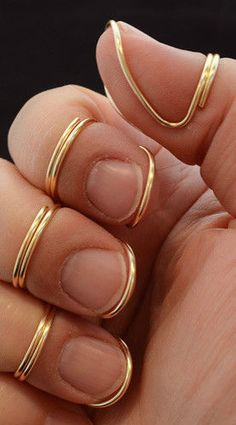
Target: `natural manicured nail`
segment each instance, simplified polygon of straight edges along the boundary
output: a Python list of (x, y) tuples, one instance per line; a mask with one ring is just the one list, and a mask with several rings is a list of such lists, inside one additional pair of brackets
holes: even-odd
[(108, 217), (121, 221), (130, 217), (136, 210), (139, 204), (142, 195), (143, 185), (143, 177), (141, 167), (134, 163), (130, 163), (114, 159), (105, 159), (96, 163), (88, 176), (87, 185), (87, 195), (92, 204), (99, 210)]
[(142, 37), (148, 37), (148, 35), (147, 35), (135, 27), (123, 21), (119, 21), (118, 23), (119, 27), (122, 32), (131, 32)]
[[(142, 38), (150, 38), (148, 35), (137, 28), (131, 25), (126, 22), (122, 21), (117, 21), (118, 25), (121, 32), (125, 33), (129, 33)], [(111, 26), (107, 25), (105, 28), (105, 30)]]
[(61, 285), (64, 291), (72, 298), (84, 307), (98, 314), (104, 313), (114, 306), (120, 299), (127, 282), (127, 269), (124, 257), (121, 253), (115, 251), (111, 251), (103, 249), (90, 248), (75, 252), (65, 261), (61, 275)]
[(123, 382), (126, 368), (126, 361), (124, 356), (119, 347), (95, 338), (86, 336), (80, 336), (69, 341), (66, 345), (62, 354), (59, 366), (59, 371), (63, 379), (78, 390), (95, 399), (101, 399), (108, 396), (117, 390)]

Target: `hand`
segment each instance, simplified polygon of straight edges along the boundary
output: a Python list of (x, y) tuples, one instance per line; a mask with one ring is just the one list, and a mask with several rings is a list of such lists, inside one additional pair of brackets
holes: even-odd
[[(127, 86), (117, 61), (111, 31), (107, 30), (98, 43), (98, 64), (102, 78), (123, 115), (144, 133), (128, 125), (112, 108), (104, 97), (86, 89), (70, 86), (49, 91), (37, 96), (26, 104), (14, 122), (9, 134), (9, 147), (16, 166), (1, 160), (0, 174), (0, 229), (2, 240), (0, 251), (1, 287), (0, 340), (1, 344), (0, 367), (3, 372), (13, 372), (19, 364), (42, 313), (42, 300), (58, 306), (54, 324), (42, 353), (28, 380), (30, 385), (21, 384), (2, 373), (0, 409), (5, 424), (59, 424), (90, 423), (86, 415), (71, 403), (88, 404), (112, 393), (122, 382), (125, 367), (124, 360), (112, 333), (120, 333), (130, 345), (135, 365), (133, 384), (124, 400), (112, 408), (95, 415), (94, 424), (150, 425), (195, 424), (234, 424), (236, 415), (234, 367), (235, 349), (234, 243), (235, 239), (234, 152), (233, 120), (235, 67), (234, 61), (222, 61), (205, 109), (197, 112), (188, 126), (180, 130), (171, 130), (157, 125), (143, 109)], [(187, 107), (204, 62), (203, 55), (184, 52), (162, 45), (122, 23), (125, 51), (133, 74), (152, 104), (173, 121), (181, 118)], [(66, 157), (59, 180), (59, 196), (64, 207), (58, 211), (43, 235), (32, 259), (27, 278), (27, 292), (13, 290), (9, 284), (15, 259), (23, 238), (40, 206), (53, 202), (44, 193), (44, 181), (49, 160), (61, 133), (75, 116), (93, 116), (98, 122), (85, 129)], [(99, 317), (119, 299), (127, 279), (127, 261), (122, 244), (117, 238), (130, 243), (136, 255), (138, 276), (136, 292), (130, 305), (120, 316), (106, 323), (106, 331), (87, 317)], [(142, 223), (132, 230), (124, 226), (134, 217), (147, 176), (147, 159), (139, 145), (147, 146), (155, 156), (157, 171), (150, 206)], [(183, 163), (201, 164), (202, 181), (198, 168)], [(13, 398), (22, 407), (12, 406)]]

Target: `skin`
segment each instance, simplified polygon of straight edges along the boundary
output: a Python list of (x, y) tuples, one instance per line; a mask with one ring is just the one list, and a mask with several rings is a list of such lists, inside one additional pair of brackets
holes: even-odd
[[(12, 407), (11, 392), (22, 398), (21, 410), (17, 410), (17, 423), (26, 425), (30, 423), (52, 425), (60, 420), (67, 425), (92, 423), (96, 424), (179, 425), (234, 425), (236, 420), (235, 323), (236, 294), (235, 289), (235, 215), (236, 211), (235, 180), (235, 96), (236, 90), (235, 61), (228, 59), (222, 60), (205, 109), (197, 111), (188, 126), (178, 130), (167, 129), (158, 125), (143, 109), (128, 87), (117, 61), (111, 30), (109, 28), (100, 38), (97, 49), (97, 59), (100, 75), (124, 117), (136, 127), (131, 126), (116, 113), (104, 97), (81, 87), (69, 86), (52, 90), (36, 96), (25, 105), (14, 122), (9, 133), (9, 147), (15, 166), (0, 161), (0, 194), (3, 206), (0, 211), (0, 229), (3, 240), (0, 248), (1, 292), (0, 334), (5, 335), (6, 324), (10, 326), (3, 351), (0, 355), (1, 372), (13, 372), (25, 351), (30, 335), (40, 319), (42, 312), (41, 300), (57, 305), (59, 309), (53, 328), (39, 361), (29, 378), (28, 384), (21, 385), (5, 373), (1, 382), (0, 410), (5, 424), (15, 424), (17, 407)], [(102, 312), (89, 310), (66, 295), (60, 288), (57, 272), (70, 251), (90, 246), (115, 251), (122, 255), (122, 248), (118, 239), (130, 242), (136, 255), (138, 272), (137, 287), (132, 302), (122, 314), (100, 326), (97, 319)], [(112, 333), (119, 333), (128, 343), (134, 359), (135, 371), (131, 387), (125, 398), (115, 406), (105, 411), (83, 413), (77, 410), (77, 404), (93, 402), (86, 392), (76, 390), (59, 379), (56, 360), (49, 371), (47, 367), (49, 360), (59, 358), (64, 342), (72, 336), (90, 335), (118, 347)], [(127, 60), (135, 79), (154, 107), (170, 120), (180, 120), (185, 112), (204, 63), (204, 55), (177, 50), (159, 43), (133, 28), (121, 23), (122, 34)], [(155, 156), (156, 174), (151, 201), (145, 219), (137, 228), (131, 230), (125, 226), (133, 216), (114, 217), (96, 207), (88, 196), (87, 182), (93, 166), (102, 159), (109, 158), (137, 164), (145, 181), (147, 174), (147, 160), (137, 145), (147, 146)], [(63, 130), (74, 116), (92, 116), (99, 122), (86, 129), (69, 152), (60, 175), (59, 192), (64, 208), (57, 214), (45, 233), (32, 260), (27, 281), (28, 294), (15, 292), (8, 284), (16, 254), (22, 240), (39, 207), (51, 201), (44, 194), (44, 178), (50, 156)], [(47, 260), (49, 251), (54, 253), (49, 264)], [(106, 191), (111, 203), (117, 201)], [(101, 191), (107, 189), (109, 183), (105, 181)], [(93, 198), (100, 202), (99, 194)], [(12, 232), (7, 229), (14, 229), (14, 244)]]

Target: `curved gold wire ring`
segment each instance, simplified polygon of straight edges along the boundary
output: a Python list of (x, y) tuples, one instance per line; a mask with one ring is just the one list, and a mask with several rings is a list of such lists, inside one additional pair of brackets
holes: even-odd
[(132, 249), (128, 243), (126, 243), (122, 242), (124, 249), (126, 252), (129, 264), (128, 278), (127, 281), (126, 286), (122, 295), (121, 298), (117, 304), (108, 311), (101, 316), (105, 319), (109, 319), (115, 316), (121, 312), (127, 304), (132, 296), (135, 288), (136, 278), (136, 261), (134, 253)]
[(104, 408), (112, 406), (122, 398), (126, 392), (130, 384), (132, 376), (133, 366), (132, 358), (129, 350), (127, 345), (126, 344), (123, 340), (119, 338), (119, 343), (125, 357), (126, 361), (126, 373), (125, 378), (122, 385), (121, 386), (115, 393), (108, 398), (96, 403), (93, 403), (88, 406), (92, 407), (99, 408)]
[(40, 209), (33, 222), (23, 241), (17, 256), (13, 271), (12, 279), (12, 283), (15, 288), (24, 288), (25, 284), (26, 276), (29, 264), (35, 249), (40, 238), (45, 228), (48, 224), (52, 217), (54, 213), (59, 207), (59, 205), (55, 205), (50, 208), (46, 206)]
[(55, 314), (56, 309), (50, 305), (46, 305), (44, 314), (37, 328), (33, 338), (28, 349), (14, 375), (14, 377), (20, 381), (24, 381), (28, 376), (32, 370), (36, 363), (39, 357), (47, 338), (53, 322)]
[(155, 173), (155, 163), (154, 158), (150, 151), (146, 148), (142, 146), (138, 146), (146, 153), (148, 160), (149, 166), (147, 179), (145, 188), (139, 205), (135, 216), (132, 222), (128, 224), (128, 227), (133, 228), (140, 222), (144, 215), (147, 209), (149, 202), (154, 181)]
[[(198, 107), (203, 108), (206, 102), (210, 89), (212, 85), (219, 65), (220, 57), (218, 54), (208, 54), (206, 60), (204, 67), (186, 115), (180, 122), (171, 122), (163, 118), (152, 106), (142, 92), (135, 81), (130, 71), (125, 57), (119, 25), (116, 21), (112, 20), (108, 22), (106, 27), (111, 26), (113, 33), (116, 51), (119, 62), (124, 75), (131, 89), (141, 103), (150, 115), (161, 125), (172, 128), (179, 128), (185, 126), (190, 121)], [(106, 87), (104, 87), (107, 95), (114, 107), (115, 103)]]
[(94, 122), (97, 122), (91, 118), (87, 118), (82, 120), (77, 117), (70, 123), (62, 135), (57, 144), (50, 160), (46, 174), (45, 183), (45, 189), (48, 195), (54, 199), (58, 199), (57, 188), (57, 184), (60, 171), (64, 160), (67, 154), (73, 143), (85, 127)]

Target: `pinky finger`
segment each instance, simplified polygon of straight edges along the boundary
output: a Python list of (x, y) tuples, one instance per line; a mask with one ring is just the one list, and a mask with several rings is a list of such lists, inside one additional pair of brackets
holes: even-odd
[(22, 384), (15, 380), (9, 375), (5, 373), (0, 373), (0, 410), (1, 424), (8, 425), (63, 425), (93, 425), (81, 408), (52, 396), (33, 388), (26, 383)]

